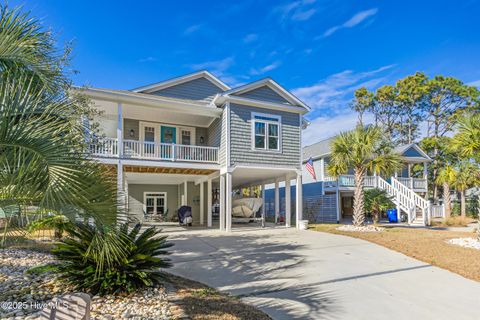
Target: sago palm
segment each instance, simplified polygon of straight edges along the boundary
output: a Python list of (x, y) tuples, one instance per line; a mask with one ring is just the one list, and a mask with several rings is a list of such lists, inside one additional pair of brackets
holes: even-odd
[(328, 170), (331, 175), (336, 176), (347, 173), (349, 169), (354, 169), (354, 180), (355, 184), (353, 210), (353, 221), (354, 225), (362, 225), (365, 219), (364, 198), (364, 191), (363, 189), (364, 179), (367, 172), (379, 174), (389, 175), (401, 168), (401, 163), (400, 156), (394, 152), (390, 142), (385, 140), (385, 136), (383, 130), (376, 126), (357, 126), (354, 130), (341, 133), (334, 139), (331, 146), (332, 152), (331, 160), (329, 164)]

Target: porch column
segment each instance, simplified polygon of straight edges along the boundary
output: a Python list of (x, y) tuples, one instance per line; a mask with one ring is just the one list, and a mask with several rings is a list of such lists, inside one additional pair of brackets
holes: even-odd
[(224, 231), (225, 229), (225, 181), (225, 175), (220, 175), (220, 208), (219, 223), (219, 227), (220, 231)]
[(429, 163), (425, 162), (422, 164), (424, 165), (423, 172), (423, 178), (425, 181), (425, 199), (428, 199), (428, 164)]
[(301, 173), (297, 173), (296, 184), (296, 227), (298, 230), (299, 226), (299, 221), (302, 220), (303, 212), (303, 205), (302, 184), (302, 175)]
[(187, 205), (188, 205), (188, 197), (187, 199), (188, 193), (188, 183), (186, 180), (184, 183), (184, 189), (182, 201), (182, 206)]
[(290, 177), (286, 177), (285, 184), (285, 219), (286, 227), (290, 227), (291, 225), (291, 184)]
[(339, 190), (337, 186), (336, 191), (336, 204), (337, 202), (336, 209), (337, 219), (337, 223), (340, 223), (341, 219), (341, 195)]
[(277, 180), (275, 180), (275, 191), (274, 198), (275, 216), (275, 223), (277, 223), (279, 219), (280, 212), (280, 206), (279, 185), (279, 181)]
[(207, 227), (212, 227), (212, 180), (209, 179), (207, 182)]
[(249, 196), (252, 197), (254, 196), (254, 188), (255, 187), (251, 186), (249, 188)]
[(324, 181), (325, 175), (325, 167), (324, 158), (321, 158), (320, 161), (320, 181)]
[(123, 156), (123, 108), (122, 103), (118, 103), (117, 108), (117, 137), (118, 149), (118, 153), (120, 160)]
[(226, 173), (225, 188), (225, 216), (226, 214), (225, 225), (226, 223), (225, 229), (227, 232), (231, 232), (232, 224), (232, 174), (230, 173)]
[(266, 226), (265, 225), (265, 215), (266, 209), (265, 211), (266, 205), (265, 188), (265, 184), (262, 184), (261, 187), (262, 188), (261, 191), (262, 202), (263, 202), (261, 210), (262, 218), (262, 227)]
[(120, 160), (117, 165), (117, 201), (118, 205), (117, 222), (119, 223), (123, 223), (127, 221), (127, 218), (125, 204), (124, 180), (123, 167), (122, 161)]
[(205, 203), (204, 198), (204, 182), (201, 182), (200, 185), (200, 224), (203, 225), (204, 223), (204, 207)]

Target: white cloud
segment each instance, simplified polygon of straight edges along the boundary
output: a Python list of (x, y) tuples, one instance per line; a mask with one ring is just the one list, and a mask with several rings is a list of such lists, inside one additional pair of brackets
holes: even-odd
[(243, 40), (244, 43), (250, 43), (256, 41), (258, 39), (258, 35), (253, 33), (251, 34), (249, 34), (244, 37)]
[(145, 62), (152, 62), (157, 61), (157, 58), (150, 56), (143, 58), (138, 60), (138, 62), (144, 63)]
[[(311, 121), (311, 123), (302, 133), (302, 141), (303, 145), (310, 145), (317, 142), (330, 137), (334, 136), (343, 131), (351, 130), (356, 125), (358, 118), (356, 113), (352, 111), (347, 111), (347, 112), (333, 116), (322, 116), (318, 117)], [(365, 123), (369, 123), (373, 120), (371, 115), (365, 115), (363, 119)]]
[(281, 65), (281, 61), (278, 61), (278, 60), (268, 65), (258, 69), (251, 69), (250, 72), (251, 75), (260, 75), (273, 70), (277, 68)]
[(283, 21), (287, 20), (300, 21), (304, 21), (308, 20), (316, 13), (316, 9), (310, 6), (315, 3), (315, 0), (300, 0), (298, 1), (290, 2), (290, 3), (276, 7), (274, 11), (280, 14), (280, 20)]
[(467, 83), (467, 85), (472, 86), (479, 87), (480, 89), (480, 79), (478, 80)]
[(234, 58), (232, 56), (219, 60), (211, 61), (195, 64), (188, 65), (193, 69), (196, 70), (206, 69), (220, 76), (232, 66), (235, 62)]
[(244, 83), (245, 77), (237, 77), (229, 72), (230, 67), (235, 64), (235, 60), (233, 56), (230, 56), (220, 60), (208, 61), (200, 63), (187, 65), (190, 68), (195, 71), (201, 70), (203, 69), (207, 70), (212, 73), (226, 83), (232, 87), (238, 86)]
[(196, 24), (198, 25), (192, 25), (185, 29), (183, 33), (184, 35), (188, 35), (196, 32), (200, 29), (202, 25), (200, 24)]
[(336, 32), (341, 29), (347, 28), (351, 28), (359, 24), (368, 18), (377, 14), (378, 10), (377, 8), (373, 8), (368, 10), (358, 12), (348, 20), (342, 24), (330, 28), (324, 32), (323, 37), (328, 37), (335, 33)]
[(349, 109), (349, 104), (355, 90), (363, 86), (373, 89), (386, 80), (385, 72), (393, 68), (396, 65), (387, 65), (374, 70), (362, 72), (355, 72), (351, 70), (345, 70), (339, 73), (333, 74), (310, 86), (293, 89), (292, 92), (306, 103), (312, 108), (312, 116), (318, 116), (321, 111), (331, 114), (336, 114), (344, 112), (344, 110)]
[(292, 20), (298, 21), (302, 21), (310, 19), (316, 12), (316, 9), (312, 9), (314, 8), (308, 10), (302, 11), (301, 10), (296, 12), (292, 15)]

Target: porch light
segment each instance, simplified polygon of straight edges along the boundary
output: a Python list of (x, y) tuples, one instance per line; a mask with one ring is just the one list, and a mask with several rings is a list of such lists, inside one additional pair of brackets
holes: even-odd
[(204, 142), (204, 137), (202, 136), (200, 136), (200, 143), (203, 144)]
[(129, 134), (130, 137), (133, 138), (135, 134), (135, 133), (134, 129), (130, 129)]

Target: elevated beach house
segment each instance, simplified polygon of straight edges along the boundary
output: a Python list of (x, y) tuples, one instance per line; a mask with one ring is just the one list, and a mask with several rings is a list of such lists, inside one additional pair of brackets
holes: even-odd
[[(347, 174), (337, 177), (333, 177), (328, 174), (328, 168), (331, 152), (331, 143), (334, 138), (330, 138), (303, 148), (303, 162), (306, 163), (311, 157), (318, 180), (314, 180), (312, 175), (303, 166), (304, 200), (305, 211), (309, 211), (317, 221), (330, 222), (338, 222), (352, 217), (354, 182), (353, 169)], [(395, 151), (400, 155), (403, 162), (403, 169), (391, 176), (385, 177), (371, 175), (365, 176), (364, 188), (379, 188), (385, 190), (391, 197), (397, 209), (398, 219), (402, 213), (406, 215), (408, 224), (427, 224), (429, 219), (442, 213), (426, 199), (428, 184), (428, 177), (427, 164), (432, 160), (418, 145), (414, 144), (396, 146)], [(417, 168), (415, 176), (413, 166)]]
[[(273, 80), (268, 78), (234, 88), (230, 87), (207, 71), (202, 71), (129, 90), (82, 88), (77, 89), (89, 97), (102, 114), (97, 120), (101, 127), (101, 135), (93, 138), (91, 147), (94, 158), (116, 169), (119, 198), (124, 204), (128, 215), (142, 219), (151, 216), (161, 216), (166, 221), (174, 220), (178, 208), (184, 204), (192, 208), (193, 224), (219, 228), (228, 231), (232, 229), (232, 194), (241, 188), (253, 186), (263, 186), (274, 181), (283, 181), (288, 188), (294, 179), (297, 185), (302, 185), (302, 173), (301, 132), (305, 122), (302, 117), (309, 111), (309, 107)], [(285, 225), (290, 226), (293, 215), (296, 222), (302, 217), (302, 188), (297, 188), (295, 196), (299, 200), (294, 207), (295, 214), (288, 210)]]

